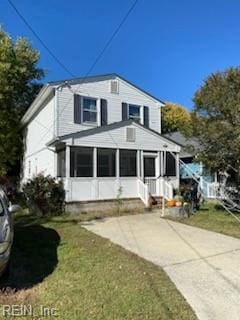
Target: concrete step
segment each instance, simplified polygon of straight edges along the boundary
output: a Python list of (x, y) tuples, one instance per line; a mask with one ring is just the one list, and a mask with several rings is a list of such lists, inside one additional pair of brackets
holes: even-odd
[(152, 208), (155, 209), (159, 209), (157, 208), (161, 209), (162, 207), (162, 197), (154, 197), (154, 198), (157, 202), (157, 204), (153, 205)]

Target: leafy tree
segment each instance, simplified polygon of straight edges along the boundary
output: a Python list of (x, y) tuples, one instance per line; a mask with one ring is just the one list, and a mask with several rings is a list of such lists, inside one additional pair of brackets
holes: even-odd
[(22, 140), (20, 119), (39, 91), (41, 84), (37, 81), (41, 80), (44, 75), (44, 71), (37, 67), (39, 60), (39, 53), (34, 49), (32, 47), (28, 40), (24, 38), (19, 38), (15, 41), (0, 27), (0, 176), (6, 174), (8, 170), (18, 162), (21, 156), (22, 148)]
[(208, 167), (214, 170), (226, 170), (231, 166), (239, 170), (240, 164), (240, 67), (237, 68), (230, 68), (222, 72), (218, 72), (210, 75), (196, 93), (193, 100), (195, 105), (192, 116), (192, 134), (200, 141), (200, 149), (197, 157)]
[(174, 103), (168, 102), (162, 109), (162, 132), (165, 133), (177, 131), (181, 131), (184, 132), (189, 129), (188, 128), (190, 124), (191, 117), (189, 112), (183, 107), (180, 105)]

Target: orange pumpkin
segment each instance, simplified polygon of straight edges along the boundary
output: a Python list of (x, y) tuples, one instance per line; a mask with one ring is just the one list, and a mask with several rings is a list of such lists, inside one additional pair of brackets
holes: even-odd
[(169, 200), (167, 202), (167, 206), (170, 207), (174, 207), (176, 202), (174, 199)]
[(182, 202), (180, 201), (176, 201), (175, 205), (177, 206), (175, 207), (181, 207), (182, 206)]

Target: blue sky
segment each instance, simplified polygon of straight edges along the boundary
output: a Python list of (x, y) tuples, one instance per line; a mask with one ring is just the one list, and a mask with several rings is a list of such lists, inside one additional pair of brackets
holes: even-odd
[[(239, 21), (240, 7), (240, 0), (203, 0), (199, 1), (187, 0), (139, 0), (138, 4), (102, 58), (93, 70), (91, 74), (102, 74), (116, 72), (163, 100), (177, 102), (191, 109), (193, 95), (202, 82), (210, 73), (224, 69), (230, 66), (240, 66), (240, 25)], [(64, 64), (76, 75), (84, 76), (92, 63), (133, 2), (133, 0), (112, 1), (108, 0), (74, 0), (70, 1), (62, 0), (43, 0), (39, 1), (25, 0), (12, 0), (21, 12), (39, 35)], [(69, 78), (68, 74), (58, 65), (35, 38), (15, 13), (6, 0), (0, 0), (0, 22), (3, 26), (13, 37), (20, 36), (26, 36), (41, 53), (41, 66), (48, 70), (48, 75), (44, 81)]]

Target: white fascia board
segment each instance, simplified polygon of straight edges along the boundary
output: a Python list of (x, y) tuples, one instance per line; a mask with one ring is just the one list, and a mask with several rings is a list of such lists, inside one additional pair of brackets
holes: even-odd
[(28, 124), (28, 123), (36, 113), (41, 107), (43, 102), (52, 92), (53, 89), (54, 91), (54, 87), (53, 87), (48, 84), (47, 84), (43, 86), (43, 87), (27, 111), (24, 115), (21, 120), (21, 124), (24, 126)]
[(140, 93), (145, 96), (149, 99), (158, 104), (159, 107), (161, 107), (165, 106), (165, 103), (160, 101), (159, 100), (154, 98), (154, 97), (150, 95), (146, 92), (142, 90), (133, 84), (132, 84), (129, 82), (124, 80), (126, 79), (122, 78), (120, 77), (122, 76), (116, 76), (117, 79), (123, 82), (128, 86), (134, 89)]
[[(135, 125), (135, 126), (140, 128), (153, 135), (154, 135), (160, 139), (163, 139), (167, 144), (174, 145), (176, 148), (177, 152), (180, 152), (181, 148), (181, 146), (173, 141), (170, 141), (172, 140), (166, 138), (160, 134), (156, 132), (156, 134), (153, 130), (149, 130), (149, 129), (144, 127), (144, 126), (137, 124), (139, 123), (134, 122), (133, 125)], [(167, 147), (166, 150), (167, 152)]]

